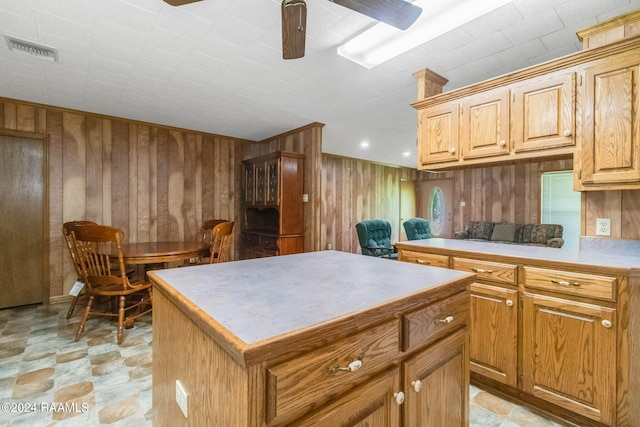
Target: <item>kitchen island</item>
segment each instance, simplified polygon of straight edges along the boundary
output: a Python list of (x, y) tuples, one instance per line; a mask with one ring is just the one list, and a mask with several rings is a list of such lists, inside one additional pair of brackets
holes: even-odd
[[(368, 424), (373, 427), (414, 426), (468, 426), (468, 350), (469, 286), (475, 274), (431, 267), (425, 267), (372, 257), (333, 251), (324, 251), (149, 272), (154, 288), (153, 333), (153, 426), (255, 426)], [(176, 402), (177, 381), (186, 393), (184, 412)]]
[(640, 419), (635, 409), (640, 405), (640, 293), (640, 258), (595, 251), (582, 251), (499, 243), (433, 238), (397, 243), (399, 260), (414, 264), (433, 265), (475, 273), (477, 279), (471, 284), (470, 343), (470, 359), (471, 381), (483, 388), (528, 406), (563, 424), (582, 427), (595, 426), (639, 427)]

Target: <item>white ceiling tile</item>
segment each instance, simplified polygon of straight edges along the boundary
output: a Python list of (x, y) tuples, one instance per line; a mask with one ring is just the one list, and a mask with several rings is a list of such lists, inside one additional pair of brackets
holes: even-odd
[(138, 30), (123, 26), (113, 22), (102, 19), (97, 19), (93, 35), (93, 41), (98, 40), (110, 43), (116, 46), (122, 46), (123, 48), (135, 50), (139, 51), (145, 44), (148, 38), (148, 34)]
[(158, 13), (136, 6), (132, 4), (117, 0), (102, 0), (98, 2), (97, 11), (97, 18), (106, 21), (111, 22), (120, 26), (141, 32), (148, 33), (154, 25), (157, 19)]
[(38, 38), (37, 27), (35, 17), (31, 12), (26, 15), (23, 15), (6, 10), (0, 10), (0, 28), (3, 34), (11, 35), (37, 42)]
[(512, 44), (517, 45), (522, 43), (563, 29), (564, 25), (555, 10), (542, 10), (534, 17), (528, 18), (516, 24), (510, 23), (508, 27), (501, 30), (501, 33), (505, 35)]
[(79, 43), (90, 43), (92, 27), (88, 25), (56, 15), (41, 11), (36, 11), (36, 21), (39, 33), (55, 34), (57, 37), (75, 41)]

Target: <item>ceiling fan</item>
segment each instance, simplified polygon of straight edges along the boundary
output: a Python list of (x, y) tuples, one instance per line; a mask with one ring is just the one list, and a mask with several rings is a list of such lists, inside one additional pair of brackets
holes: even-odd
[[(406, 29), (414, 23), (421, 13), (422, 9), (405, 0), (328, 0), (337, 4), (402, 30)], [(282, 13), (282, 42), (284, 59), (293, 59), (303, 57), (305, 52), (306, 24), (306, 0), (283, 0), (281, 5)]]
[[(405, 0), (328, 0), (337, 4), (402, 30), (406, 29), (414, 23), (421, 13), (422, 9)], [(284, 59), (294, 59), (303, 57), (305, 52), (306, 20), (307, 9), (305, 0), (283, 0), (281, 5), (282, 21), (282, 46)], [(200, 0), (163, 0), (167, 3), (176, 6), (192, 3)]]

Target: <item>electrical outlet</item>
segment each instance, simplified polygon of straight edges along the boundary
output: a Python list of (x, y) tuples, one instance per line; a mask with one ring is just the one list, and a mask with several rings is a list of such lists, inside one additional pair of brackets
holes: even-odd
[(188, 394), (179, 380), (176, 380), (176, 401), (186, 419), (188, 417)]
[(611, 234), (611, 220), (608, 218), (597, 218), (596, 221), (596, 235), (605, 236), (610, 236)]

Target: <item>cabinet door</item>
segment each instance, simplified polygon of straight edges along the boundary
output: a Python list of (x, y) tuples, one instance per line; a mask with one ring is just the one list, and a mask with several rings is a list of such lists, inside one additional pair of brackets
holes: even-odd
[(244, 202), (249, 205), (254, 204), (255, 186), (254, 164), (250, 164), (244, 166)]
[(259, 205), (257, 204), (264, 205), (265, 201), (267, 181), (266, 168), (265, 163), (260, 162), (255, 164), (254, 169), (255, 189), (254, 200), (254, 204)]
[(578, 184), (576, 188), (581, 190), (627, 188), (640, 188), (640, 123), (638, 116), (640, 109), (640, 97), (638, 93), (639, 63), (640, 51), (636, 50), (613, 56), (605, 61), (599, 61), (581, 72), (582, 81), (581, 94), (582, 111), (581, 115), (582, 131), (579, 137), (579, 145), (580, 159), (577, 174)]
[(463, 159), (493, 156), (509, 155), (509, 90), (501, 90), (467, 98), (462, 103), (461, 143), (464, 148)]
[(424, 109), (419, 114), (419, 130), (418, 134), (419, 166), (427, 166), (434, 163), (451, 162), (456, 162), (459, 158), (458, 152), (459, 112), (460, 108), (458, 102), (454, 103), (448, 103)]
[(556, 77), (537, 79), (513, 88), (511, 116), (512, 116), (512, 127), (511, 131), (513, 146), (515, 152), (547, 149), (574, 145), (575, 99), (575, 94), (574, 72)]
[(400, 373), (398, 367), (391, 369), (362, 385), (357, 386), (355, 390), (327, 405), (317, 412), (289, 425), (301, 427), (313, 427), (317, 426), (336, 427), (352, 426), (357, 427), (400, 427), (400, 406), (396, 399), (400, 390)]
[(530, 293), (525, 293), (523, 315), (523, 385), (523, 391), (597, 421), (608, 425), (612, 424), (616, 398), (616, 351), (615, 310), (610, 308)]
[(427, 426), (450, 427), (468, 426), (469, 390), (469, 372), (468, 333), (467, 329), (463, 329), (434, 344), (403, 363), (405, 375), (403, 386), (405, 397), (403, 412), (406, 427), (422, 427)]
[(265, 187), (266, 191), (266, 198), (265, 203), (269, 206), (278, 206), (280, 201), (279, 198), (279, 176), (280, 178), (279, 167), (280, 163), (279, 158), (276, 158), (265, 161), (266, 177), (266, 183)]
[(471, 286), (470, 353), (470, 370), (499, 382), (513, 387), (517, 387), (517, 358), (518, 294), (516, 290), (503, 288), (474, 282)]

